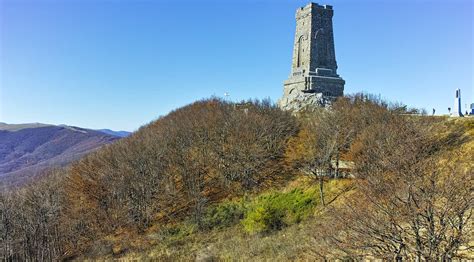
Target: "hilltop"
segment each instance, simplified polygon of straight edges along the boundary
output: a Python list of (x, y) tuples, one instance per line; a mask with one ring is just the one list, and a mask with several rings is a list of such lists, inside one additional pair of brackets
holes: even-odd
[[(6, 253), (0, 253), (6, 259), (26, 259), (41, 256), (47, 259), (118, 259), (202, 261), (236, 259), (264, 261), (315, 260), (369, 256), (390, 259), (398, 256), (408, 260), (418, 258), (474, 258), (465, 248), (472, 239), (472, 218), (468, 216), (472, 206), (472, 164), (474, 120), (409, 115), (383, 101), (362, 94), (338, 99), (330, 110), (318, 108), (295, 115), (281, 110), (267, 100), (236, 104), (216, 99), (203, 100), (176, 110), (141, 128), (130, 136), (91, 153), (62, 170), (55, 170), (34, 185), (0, 195), (0, 208), (8, 211), (3, 217)], [(40, 239), (26, 240), (27, 235), (42, 235)], [(435, 244), (428, 241), (433, 235), (439, 239)], [(409, 227), (415, 221), (418, 227)]]
[[(103, 249), (93, 249), (91, 253), (107, 259), (118, 258), (129, 260), (222, 261), (237, 259), (247, 261), (287, 261), (291, 260), (308, 261), (339, 258), (358, 257), (340, 251), (328, 241), (341, 230), (341, 226), (356, 222), (345, 217), (338, 221), (335, 217), (344, 213), (340, 212), (365, 186), (357, 179), (340, 178), (324, 181), (327, 206), (323, 206), (319, 194), (319, 184), (312, 178), (300, 172), (288, 171), (294, 174), (278, 186), (267, 189), (262, 192), (224, 200), (211, 206), (205, 215), (206, 229), (201, 230), (190, 220), (164, 225), (156, 224), (140, 234), (124, 231), (111, 235), (101, 242)], [(459, 183), (458, 188), (464, 188), (470, 197), (466, 203), (466, 218), (469, 222), (466, 232), (472, 232), (472, 219), (469, 215), (472, 198), (472, 176), (474, 168), (472, 157), (474, 150), (474, 118), (463, 118), (412, 116), (404, 114), (403, 118), (425, 125), (431, 125), (426, 127), (436, 144), (430, 153), (436, 155), (436, 161), (452, 169), (461, 168), (463, 174), (454, 179), (454, 183)], [(466, 259), (474, 259), (474, 254), (467, 250), (468, 246), (461, 246), (457, 255)], [(465, 242), (472, 244), (474, 240), (470, 234), (465, 232), (462, 236)], [(303, 114), (299, 116), (303, 122), (307, 122), (307, 115)], [(391, 194), (396, 191), (393, 188), (382, 194)], [(287, 155), (286, 161), (293, 161), (293, 157)], [(296, 152), (287, 147), (287, 154)], [(370, 203), (363, 203), (363, 212)], [(344, 158), (354, 160), (348, 153)], [(354, 174), (364, 172), (353, 170)], [(463, 194), (461, 190), (455, 194)], [(442, 188), (447, 185), (438, 185)], [(445, 178), (436, 177), (441, 180)]]

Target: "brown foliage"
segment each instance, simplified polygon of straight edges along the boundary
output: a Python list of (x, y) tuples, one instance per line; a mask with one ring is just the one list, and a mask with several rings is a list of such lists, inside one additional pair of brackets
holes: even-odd
[(267, 102), (253, 102), (244, 110), (232, 104), (215, 99), (197, 102), (187, 107), (179, 109), (141, 129), (130, 137), (90, 155), (72, 166), (66, 186), (71, 193), (68, 198), (71, 217), (81, 217), (95, 233), (109, 234), (122, 227), (135, 228), (139, 231), (146, 229), (153, 221), (179, 219), (190, 213), (199, 226), (202, 214), (206, 206), (227, 196), (239, 194), (249, 190), (261, 190), (281, 181), (282, 157), (286, 141), (296, 130), (295, 119)]
[(63, 211), (63, 194), (60, 193), (60, 180), (61, 175), (60, 171), (52, 171), (49, 176), (51, 179), (41, 181), (34, 185), (27, 186), (18, 190), (10, 192), (1, 192), (0, 197), (0, 258), (4, 261), (30, 261), (34, 260), (45, 261), (50, 261), (63, 256), (67, 249), (63, 244), (71, 235), (67, 233), (68, 229), (61, 219)]
[(247, 191), (258, 191), (279, 183), (285, 177), (282, 170), (282, 161), (286, 140), (297, 131), (295, 118), (266, 101), (246, 103), (244, 108), (216, 99), (208, 99), (176, 110), (141, 129), (130, 137), (105, 147), (73, 164), (67, 170), (57, 171), (61, 174), (45, 176), (43, 181), (26, 188), (6, 194), (0, 194), (0, 231), (2, 248), (0, 254), (4, 260), (53, 260), (70, 256), (85, 251), (92, 242), (118, 232), (128, 231), (144, 232), (154, 221), (176, 221), (190, 214), (199, 226), (205, 206), (228, 196), (239, 195)]
[(391, 121), (395, 116), (382, 101), (374, 99), (367, 95), (362, 94), (358, 94), (351, 97), (347, 97), (339, 98), (332, 106), (331, 110), (323, 109), (303, 113), (301, 116), (301, 128), (299, 134), (289, 140), (285, 156), (286, 156), (287, 165), (292, 169), (296, 169), (313, 177), (318, 179), (320, 187), (320, 196), (323, 206), (325, 203), (324, 196), (323, 179), (340, 177), (339, 164), (341, 160), (354, 160), (354, 150), (363, 149), (358, 141), (359, 136), (366, 130), (372, 126), (377, 125), (383, 125)]
[[(473, 197), (472, 177), (473, 171), (466, 163), (452, 163), (448, 166), (438, 166), (438, 141), (433, 140), (432, 125), (425, 125), (426, 119), (415, 119), (407, 117), (395, 116), (388, 122), (375, 124), (365, 129), (357, 139), (352, 148), (352, 153), (356, 162), (357, 192), (346, 197), (343, 204), (331, 210), (330, 227), (323, 227), (324, 234), (331, 250), (327, 252), (337, 256), (344, 254), (354, 258), (368, 256), (392, 260), (438, 260), (442, 261), (463, 256), (460, 251), (469, 247), (469, 237), (474, 233), (471, 224)], [(335, 254), (335, 250), (343, 253)]]

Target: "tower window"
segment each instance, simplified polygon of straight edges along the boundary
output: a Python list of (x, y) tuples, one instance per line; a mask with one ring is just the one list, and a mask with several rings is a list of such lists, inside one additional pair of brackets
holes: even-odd
[(303, 36), (300, 36), (300, 38), (298, 40), (297, 58), (297, 67), (300, 67), (301, 65), (301, 56), (302, 50), (300, 49), (302, 49), (301, 45), (302, 47)]

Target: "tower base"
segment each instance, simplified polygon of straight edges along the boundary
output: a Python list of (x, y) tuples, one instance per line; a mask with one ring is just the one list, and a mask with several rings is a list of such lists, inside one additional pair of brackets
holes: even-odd
[(279, 106), (285, 110), (289, 110), (298, 111), (312, 106), (325, 107), (329, 106), (336, 98), (343, 95), (345, 82), (341, 77), (310, 75), (308, 76), (292, 77), (284, 82), (284, 92), (283, 96), (279, 101)]
[(278, 102), (279, 107), (284, 110), (287, 110), (295, 112), (304, 111), (311, 111), (318, 107), (326, 108), (330, 107), (333, 102), (335, 101), (336, 97), (331, 97), (325, 96), (321, 93), (293, 92), (287, 96), (283, 96)]

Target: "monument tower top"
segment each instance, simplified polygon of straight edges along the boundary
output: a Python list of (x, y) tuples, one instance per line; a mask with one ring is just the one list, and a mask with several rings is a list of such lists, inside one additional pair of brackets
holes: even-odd
[[(337, 64), (335, 54), (333, 27), (332, 19), (334, 11), (332, 6), (328, 5), (321, 5), (314, 3), (309, 4), (296, 10), (296, 27), (293, 51), (291, 71), (289, 78), (284, 82), (284, 93), (283, 97), (280, 101), (280, 106), (285, 109), (295, 109), (289, 104), (298, 103), (298, 97), (305, 96), (300, 93), (316, 93), (321, 99), (323, 95), (327, 101), (343, 95), (343, 91), (345, 82), (337, 73)], [(305, 95), (307, 99), (310, 95)]]
[(293, 54), (292, 70), (292, 74), (313, 73), (317, 73), (336, 76), (337, 66), (335, 56), (333, 30), (332, 22), (333, 12), (332, 6), (326, 5), (322, 6), (315, 3), (311, 3), (296, 10), (296, 30)]

